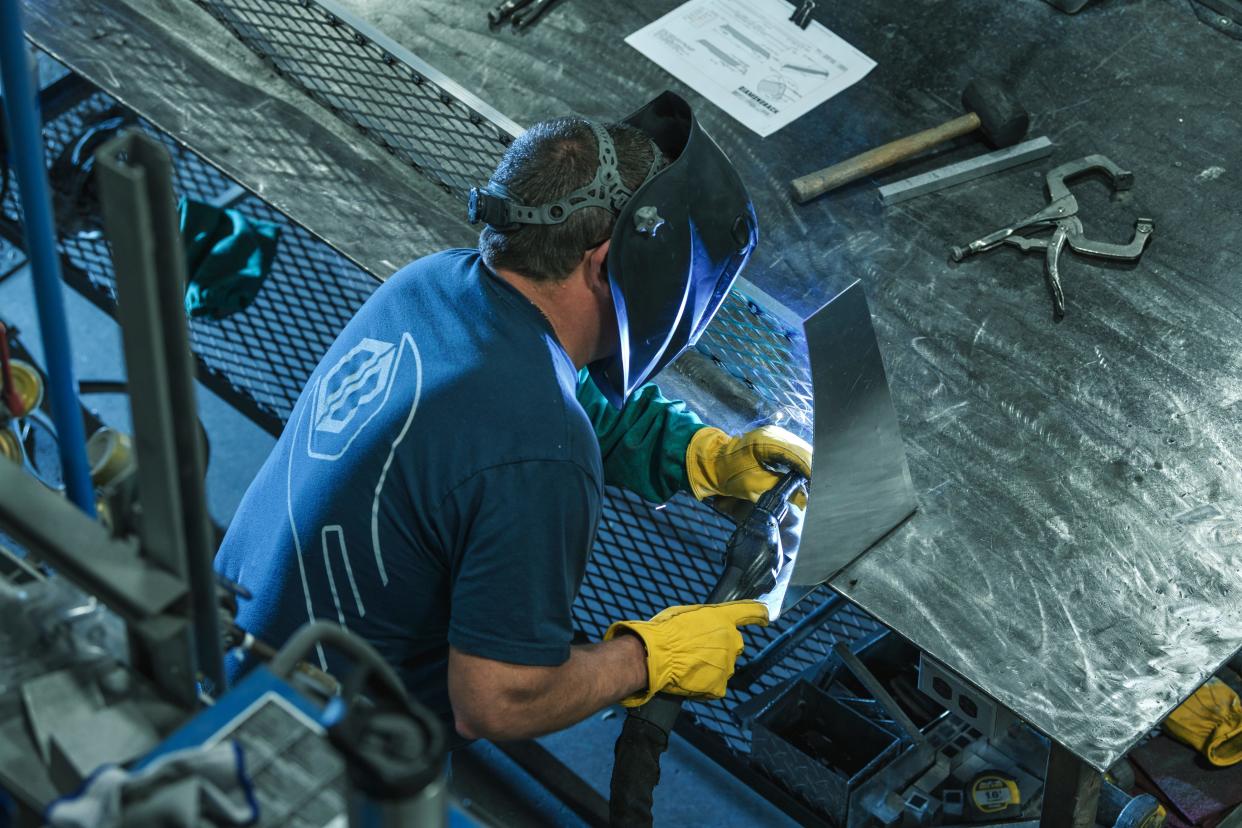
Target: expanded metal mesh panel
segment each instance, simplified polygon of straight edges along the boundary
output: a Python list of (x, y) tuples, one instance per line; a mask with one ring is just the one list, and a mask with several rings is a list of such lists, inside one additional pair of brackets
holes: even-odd
[[(282, 226), (273, 268), (252, 306), (221, 320), (194, 319), (190, 323), (191, 341), (205, 382), (271, 430), (278, 430), (290, 412), (307, 378), (342, 327), (377, 285), (374, 279), (255, 196), (246, 195), (232, 205), (249, 218), (270, 221)], [(97, 235), (63, 234), (60, 240), (66, 281), (109, 311), (115, 302), (115, 279), (106, 241)], [(210, 202), (233, 189), (233, 183), (220, 172), (140, 119), (137, 125), (164, 141), (174, 160), (174, 188), (177, 195)], [(104, 93), (95, 93), (45, 126), (45, 144), (49, 165), (102, 114), (114, 111), (115, 101)], [(12, 226), (18, 225), (16, 185), (0, 207)]]
[(317, 3), (292, 0), (197, 0), (205, 9), (229, 28), (242, 42), (268, 60), (274, 69), (352, 126), (447, 189), (463, 195), (471, 187), (487, 180), (511, 136), (461, 101), (421, 70), (404, 62)]
[(697, 344), (696, 349), (777, 409), (809, 435), (813, 424), (811, 414), (813, 407), (809, 361), (802, 330), (796, 330), (740, 292), (735, 290), (730, 295)]
[(626, 491), (609, 487), (605, 510), (598, 531), (595, 551), (575, 609), (576, 626), (597, 639), (611, 622), (628, 618), (646, 618), (672, 604), (699, 603), (711, 590), (721, 567), (720, 554), (733, 527), (726, 518), (681, 495), (659, 509)]

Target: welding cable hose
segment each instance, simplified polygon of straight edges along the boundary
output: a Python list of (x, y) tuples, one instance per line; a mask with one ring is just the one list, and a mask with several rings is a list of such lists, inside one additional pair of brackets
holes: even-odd
[[(610, 788), (610, 824), (614, 826), (651, 826), (653, 795), (660, 778), (660, 758), (667, 748), (669, 735), (675, 725), (686, 697), (662, 692), (656, 694), (640, 706), (630, 708), (615, 746), (614, 765)], [(710, 604), (726, 603), (737, 594), (738, 579), (733, 572), (725, 577), (709, 599)], [(756, 604), (760, 610), (766, 618), (762, 605)]]
[(633, 709), (626, 718), (615, 746), (614, 767), (610, 785), (609, 822), (610, 826), (651, 826), (654, 791), (660, 780), (660, 758), (667, 748), (670, 733), (676, 722), (684, 699), (661, 694), (642, 707)]
[(272, 673), (282, 678), (289, 678), (316, 645), (327, 645), (340, 651), (352, 659), (357, 673), (375, 681), (382, 690), (396, 699), (404, 700), (408, 697), (405, 686), (393, 669), (367, 641), (350, 633), (339, 625), (324, 621), (316, 621), (304, 625), (296, 631), (271, 659), (268, 666)]
[[(660, 758), (667, 748), (669, 736), (675, 725), (686, 697), (658, 693), (642, 706), (630, 708), (616, 743), (613, 772), (610, 786), (609, 821), (611, 826), (652, 826), (653, 795), (660, 778)], [(727, 545), (725, 569), (705, 603), (716, 604), (755, 598), (772, 588), (772, 555), (781, 551), (780, 524), (785, 516), (791, 497), (805, 485), (807, 479), (796, 470), (783, 476), (775, 487), (761, 496), (750, 516), (740, 524)]]
[[(686, 696), (662, 692), (654, 695), (639, 706), (631, 707), (616, 743), (613, 774), (610, 789), (610, 825), (618, 826), (650, 826), (652, 822), (653, 793), (660, 779), (660, 758), (667, 748), (669, 735), (675, 725)], [(739, 587), (745, 582), (733, 571), (727, 570), (725, 575), (703, 609), (744, 611), (755, 613), (755, 607), (764, 622), (767, 617), (767, 609), (757, 601), (730, 602), (729, 598), (748, 591)], [(759, 618), (752, 615), (745, 623), (755, 623)], [(723, 675), (720, 679), (722, 691), (727, 677)]]

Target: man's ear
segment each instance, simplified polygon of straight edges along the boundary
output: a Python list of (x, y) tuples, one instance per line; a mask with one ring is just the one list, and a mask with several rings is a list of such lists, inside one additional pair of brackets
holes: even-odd
[(597, 247), (587, 251), (586, 274), (588, 284), (592, 292), (610, 295), (611, 289), (608, 273), (607, 257), (611, 242), (609, 239)]

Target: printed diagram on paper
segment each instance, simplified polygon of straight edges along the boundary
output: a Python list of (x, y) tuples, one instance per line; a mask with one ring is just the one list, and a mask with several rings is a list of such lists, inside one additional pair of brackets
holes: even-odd
[(794, 8), (784, 0), (692, 0), (628, 37), (625, 41), (761, 136), (769, 135), (864, 77), (876, 63), (816, 21), (804, 31), (788, 19)]

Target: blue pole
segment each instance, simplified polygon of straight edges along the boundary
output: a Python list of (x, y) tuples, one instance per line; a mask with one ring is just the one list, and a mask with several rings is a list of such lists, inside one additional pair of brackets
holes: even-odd
[(85, 449), (85, 436), (72, 363), (68, 331), (65, 318), (60, 269), (47, 182), (40, 121), (24, 37), (19, 0), (0, 0), (0, 73), (4, 88), (4, 103), (11, 136), (13, 164), (20, 190), (28, 255), (30, 260), (48, 377), (48, 390), (53, 422), (57, 432), (63, 476), (69, 498), (91, 517), (95, 516), (94, 494)]

